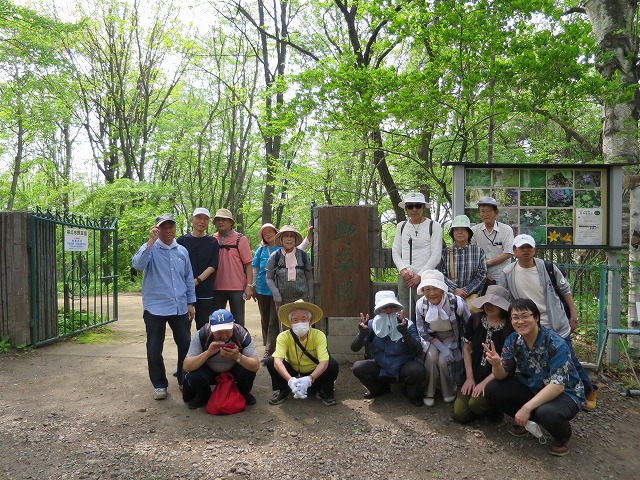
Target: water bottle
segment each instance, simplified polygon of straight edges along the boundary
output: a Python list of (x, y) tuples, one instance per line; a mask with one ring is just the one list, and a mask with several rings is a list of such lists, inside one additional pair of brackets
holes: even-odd
[(541, 427), (535, 422), (528, 420), (525, 425), (525, 429), (529, 432), (534, 436), (539, 439), (543, 437), (543, 433)]

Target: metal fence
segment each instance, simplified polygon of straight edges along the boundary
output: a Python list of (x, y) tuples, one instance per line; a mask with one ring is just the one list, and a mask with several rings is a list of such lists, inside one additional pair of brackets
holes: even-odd
[(103, 219), (92, 219), (72, 214), (38, 210), (29, 215), (29, 239), (31, 298), (31, 342), (33, 346), (40, 346), (82, 331), (116, 321), (118, 317), (117, 220)]

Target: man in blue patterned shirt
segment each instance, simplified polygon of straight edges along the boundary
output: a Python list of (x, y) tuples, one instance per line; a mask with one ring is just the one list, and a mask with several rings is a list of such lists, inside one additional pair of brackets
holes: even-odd
[(572, 361), (566, 341), (554, 332), (540, 325), (540, 313), (535, 303), (529, 299), (518, 299), (513, 302), (509, 312), (514, 331), (505, 342), (501, 357), (496, 351), (492, 341), (490, 348), (485, 345), (487, 361), (492, 365), (492, 373), (495, 379), (486, 385), (485, 396), (498, 408), (508, 415), (514, 417), (516, 423), (509, 427), (509, 433), (515, 436), (527, 436), (526, 426), (529, 421), (538, 423), (546, 429), (554, 439), (549, 451), (552, 455), (563, 456), (569, 453), (570, 449), (571, 428), (570, 421), (579, 411), (585, 401), (583, 385)]

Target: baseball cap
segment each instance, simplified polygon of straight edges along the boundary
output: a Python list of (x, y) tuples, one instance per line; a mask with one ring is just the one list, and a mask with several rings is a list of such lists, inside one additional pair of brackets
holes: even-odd
[(209, 210), (203, 207), (199, 207), (195, 209), (192, 215), (193, 216), (195, 216), (199, 214), (203, 214), (207, 216), (208, 218), (212, 218), (211, 217)]
[(155, 221), (155, 226), (158, 227), (163, 223), (169, 221), (175, 223), (176, 223), (176, 221), (174, 215), (170, 213), (165, 213), (158, 216)]
[(234, 322), (234, 318), (232, 314), (228, 310), (220, 309), (213, 312), (210, 317), (210, 328), (212, 332), (223, 330), (228, 330), (233, 329)]
[(514, 247), (518, 248), (526, 244), (530, 245), (530, 246), (535, 248), (536, 247), (536, 243), (533, 237), (527, 234), (519, 234), (521, 235), (517, 235), (514, 239)]

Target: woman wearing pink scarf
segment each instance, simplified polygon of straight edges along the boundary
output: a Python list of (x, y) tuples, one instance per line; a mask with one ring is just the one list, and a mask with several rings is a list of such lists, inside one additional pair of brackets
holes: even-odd
[(296, 246), (302, 243), (302, 236), (292, 226), (284, 225), (276, 236), (275, 244), (282, 247), (270, 255), (266, 268), (266, 280), (272, 294), (277, 309), (283, 304), (289, 303), (302, 299), (309, 302), (313, 302), (313, 278), (310, 260), (305, 252)]

